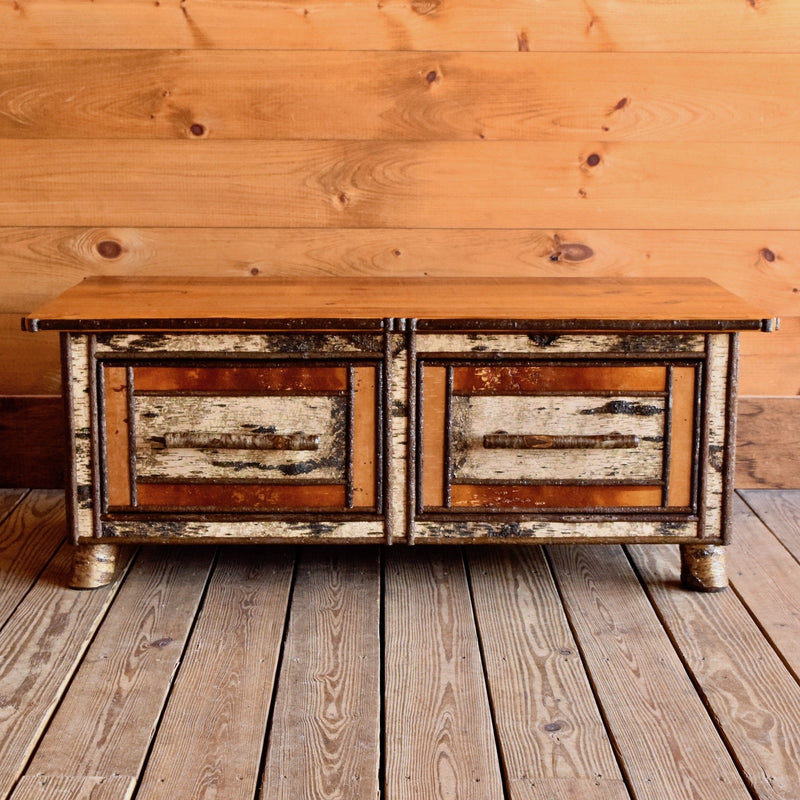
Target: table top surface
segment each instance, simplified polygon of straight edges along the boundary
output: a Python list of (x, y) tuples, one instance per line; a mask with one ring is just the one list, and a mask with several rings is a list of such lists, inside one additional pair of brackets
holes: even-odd
[(419, 330), (462, 330), (487, 329), (524, 330), (774, 330), (778, 320), (706, 279), (592, 278), (308, 278), (304, 279), (232, 278), (98, 277), (86, 279), (22, 319), (26, 330), (112, 331), (117, 330), (270, 330), (281, 329), (374, 330), (402, 327), (402, 320), (415, 320)]

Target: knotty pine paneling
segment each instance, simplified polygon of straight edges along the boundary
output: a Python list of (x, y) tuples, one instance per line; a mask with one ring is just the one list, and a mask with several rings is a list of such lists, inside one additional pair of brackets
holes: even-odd
[(0, 138), (230, 139), (461, 140), (505, 139), (539, 141), (671, 141), (727, 142), (800, 141), (800, 108), (796, 102), (800, 73), (800, 54), (685, 53), (524, 53), (245, 51), (135, 51), (0, 50)]
[(748, 143), (632, 142), (606, 143), (490, 141), (472, 142), (423, 142), (264, 141), (18, 140), (4, 141), (4, 179), (0, 189), (0, 217), (9, 225), (88, 225), (181, 226), (426, 227), (548, 227), (554, 222), (573, 228), (793, 228), (800, 217), (800, 185), (790, 165), (800, 162), (800, 143), (777, 142), (760, 148)]
[(505, 0), (501, 4), (494, 0), (288, 0), (278, 3), (265, 0), (99, 0), (77, 3), (49, 0), (9, 0), (0, 5), (0, 49), (197, 48), (351, 50), (575, 51), (798, 52), (800, 45), (800, 21), (795, 0), (594, 0)]
[(784, 319), (780, 334), (743, 337), (741, 391), (758, 395), (798, 395), (800, 340), (800, 193), (794, 167), (800, 155), (800, 5), (793, 0), (508, 0), (314, 0), (310, 2), (255, 0), (104, 0), (15, 0), (0, 7), (0, 393), (49, 393), (59, 390), (56, 336), (21, 334), (18, 317), (89, 274), (248, 275), (411, 275), (708, 276)]

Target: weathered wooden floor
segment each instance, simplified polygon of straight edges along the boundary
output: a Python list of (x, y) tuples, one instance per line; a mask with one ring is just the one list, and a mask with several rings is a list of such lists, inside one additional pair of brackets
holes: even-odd
[(716, 595), (691, 594), (678, 587), (677, 547), (441, 548), (142, 548), (115, 585), (92, 592), (65, 589), (68, 564), (63, 503), (59, 493), (4, 491), (0, 501), (0, 798), (80, 800), (326, 799), (453, 800), (745, 800), (753, 798), (800, 799), (800, 492), (744, 492), (737, 502), (736, 544), (731, 548), (732, 590)]

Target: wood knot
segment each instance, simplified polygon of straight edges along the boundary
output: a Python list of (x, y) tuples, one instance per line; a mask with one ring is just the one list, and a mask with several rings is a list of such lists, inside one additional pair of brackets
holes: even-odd
[(252, 276), (256, 276), (260, 274), (260, 272), (259, 268), (254, 266), (250, 269), (250, 273)]
[(557, 722), (552, 722), (544, 725), (544, 730), (547, 732), (556, 732), (562, 730), (562, 725)]
[(337, 197), (337, 199), (340, 205), (345, 206), (349, 203), (350, 199), (348, 195), (344, 192), (340, 192)]
[(111, 260), (119, 258), (123, 251), (122, 245), (118, 242), (113, 240), (103, 240), (96, 245), (96, 252), (103, 258)]
[(393, 255), (396, 257), (400, 257), (402, 256), (402, 252), (400, 249), (397, 249), (393, 250)]
[(190, 134), (196, 137), (201, 137), (205, 135), (206, 131), (205, 126), (199, 123), (195, 123), (190, 126)]
[(441, 4), (441, 0), (413, 0), (411, 7), (414, 12), (420, 15), (429, 15), (437, 12)]
[(629, 98), (623, 96), (617, 103), (612, 110), (612, 112), (621, 110), (625, 108), (629, 102)]
[(766, 261), (771, 263), (775, 261), (776, 257), (775, 252), (765, 246), (760, 252), (761, 257)]
[(439, 78), (438, 73), (434, 70), (430, 70), (426, 75), (426, 80), (429, 84), (433, 84)]
[(596, 153), (592, 153), (587, 157), (586, 162), (588, 166), (593, 167), (597, 166), (601, 160), (600, 155)]
[(517, 44), (519, 52), (530, 52), (530, 47), (527, 33), (524, 31), (517, 36)]

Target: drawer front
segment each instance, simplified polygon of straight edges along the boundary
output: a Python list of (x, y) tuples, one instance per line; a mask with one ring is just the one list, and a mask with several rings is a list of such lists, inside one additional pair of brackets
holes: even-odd
[(381, 449), (376, 401), (381, 371), (376, 363), (340, 364), (171, 364), (165, 367), (139, 363), (121, 364), (116, 362), (101, 363), (100, 406), (104, 429), (104, 504), (107, 511), (144, 510), (170, 512), (256, 512), (299, 513), (323, 509), (334, 511), (377, 511), (380, 500), (376, 479)]
[(420, 370), (421, 397), (419, 482), (420, 512), (442, 510), (524, 512), (570, 509), (621, 510), (687, 509), (693, 504), (696, 439), (695, 422), (699, 386), (697, 364), (596, 365), (583, 363), (498, 365), (485, 363), (452, 365), (424, 361)]

